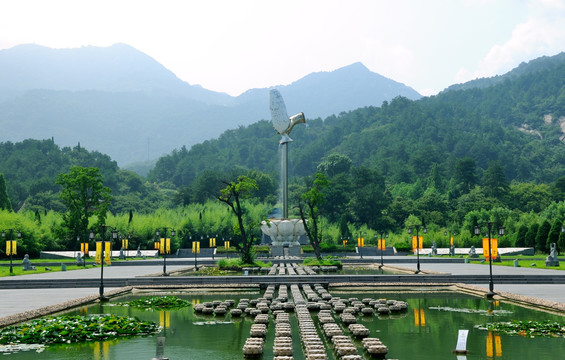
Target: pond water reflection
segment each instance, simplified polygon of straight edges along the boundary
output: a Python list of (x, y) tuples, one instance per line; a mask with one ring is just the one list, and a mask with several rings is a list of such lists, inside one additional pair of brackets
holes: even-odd
[[(521, 307), (513, 304), (494, 302), (468, 295), (429, 288), (424, 291), (387, 291), (365, 288), (361, 290), (351, 289), (347, 290), (329, 289), (331, 294), (346, 299), (351, 297), (376, 299), (383, 298), (408, 301), (408, 311), (397, 315), (382, 316), (376, 315), (369, 316), (357, 315), (357, 322), (365, 325), (371, 331), (371, 337), (379, 337), (389, 349), (388, 359), (459, 359), (452, 352), (456, 345), (458, 329), (469, 329), (467, 346), (471, 353), (462, 359), (561, 359), (565, 351), (565, 338), (528, 338), (491, 333), (476, 329), (475, 325), (496, 321), (523, 320), (550, 320), (565, 323), (565, 317)], [(243, 359), (242, 348), (251, 331), (252, 317), (233, 318), (229, 315), (219, 316), (195, 314), (192, 307), (175, 310), (148, 311), (129, 307), (112, 305), (118, 301), (129, 301), (149, 294), (137, 294), (114, 299), (108, 304), (97, 304), (75, 310), (70, 313), (83, 314), (110, 313), (133, 316), (160, 324), (162, 332), (153, 336), (139, 337), (103, 342), (49, 346), (42, 353), (26, 352), (11, 354), (10, 359), (85, 359), (106, 360), (111, 359), (130, 360), (152, 359), (159, 354), (170, 359)], [(258, 291), (222, 292), (218, 293), (168, 292), (161, 295), (176, 295), (195, 304), (216, 300), (234, 299), (236, 304), (240, 298), (258, 298), (263, 294)], [(290, 318), (293, 334), (294, 360), (304, 359), (298, 334), (296, 319), (293, 312)], [(273, 359), (274, 325), (271, 320), (265, 343), (263, 359)], [(359, 353), (368, 358), (363, 352), (360, 340), (355, 340)], [(330, 359), (335, 359), (336, 355), (330, 350), (328, 354)]]

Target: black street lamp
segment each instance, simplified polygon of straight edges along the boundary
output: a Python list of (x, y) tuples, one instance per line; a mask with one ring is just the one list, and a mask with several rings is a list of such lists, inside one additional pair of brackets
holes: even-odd
[[(382, 269), (383, 265), (384, 267), (383, 258), (383, 252), (385, 249), (385, 238), (388, 238), (388, 233), (384, 232), (381, 232), (380, 234), (380, 238), (378, 241), (378, 246), (380, 249), (381, 260), (381, 264), (378, 269)], [(377, 237), (377, 235), (374, 236)]]
[[(420, 243), (419, 235), (420, 225), (414, 225), (414, 227), (416, 231), (416, 241), (417, 261), (417, 270), (415, 273), (417, 274), (421, 272), (420, 267), (419, 253)], [(424, 226), (422, 230), (424, 234), (427, 233), (427, 228), (425, 227)], [(408, 233), (410, 234), (412, 233), (412, 229), (410, 226), (408, 229)]]
[[(104, 291), (103, 272), (105, 257), (104, 250), (105, 252), (105, 235), (107, 226), (102, 224), (101, 229), (101, 249), (100, 256), (101, 270), (101, 274), (99, 292), (99, 301), (108, 301), (109, 299), (104, 296)], [(112, 228), (112, 239), (115, 241), (117, 238), (118, 234), (116, 230)], [(93, 229), (90, 232), (90, 239), (93, 240), (95, 235)], [(111, 252), (110, 255), (111, 257)]]
[[(489, 272), (490, 276), (489, 277), (489, 291), (486, 295), (487, 298), (491, 298), (495, 295), (494, 290), (493, 278), (492, 271), (492, 255), (491, 232), (493, 223), (489, 221), (487, 224), (488, 232), (488, 242)], [(498, 233), (500, 236), (504, 235), (504, 227), (498, 227)], [(480, 230), (478, 226), (475, 226), (474, 231), (475, 236), (480, 234)]]
[(192, 247), (194, 255), (195, 269), (196, 272), (198, 269), (197, 260), (197, 256), (200, 251), (200, 244), (203, 240), (203, 236), (201, 236), (201, 239), (199, 243), (196, 239), (192, 244)]
[[(164, 226), (163, 231), (163, 242), (161, 247), (160, 245), (160, 250), (163, 254), (163, 261), (164, 259), (163, 268), (163, 276), (168, 276), (168, 274), (166, 271), (166, 263), (167, 253), (170, 253), (170, 239), (168, 242), (167, 236), (167, 232), (168, 228)], [(158, 229), (157, 229), (155, 233), (158, 240), (159, 240), (160, 233)], [(172, 230), (171, 231), (171, 237), (175, 237), (175, 233), (174, 229)]]
[[(11, 275), (13, 273), (13, 269), (12, 260), (13, 260), (12, 256), (15, 252), (17, 248), (17, 245), (15, 250), (14, 248), (13, 229), (8, 229), (9, 234), (9, 238), (7, 241), (10, 245), (6, 247), (7, 251), (8, 253), (9, 251), (10, 261), (10, 267), (9, 271)], [(22, 236), (21, 232), (18, 229), (17, 233), (17, 237), (19, 241), (20, 240)], [(6, 231), (3, 230), (1, 233), (2, 238), (6, 238)]]

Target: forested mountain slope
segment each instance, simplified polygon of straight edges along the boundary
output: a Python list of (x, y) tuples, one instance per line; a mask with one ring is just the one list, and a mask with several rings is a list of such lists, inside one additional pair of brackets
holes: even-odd
[[(335, 152), (349, 157), (355, 166), (364, 166), (375, 169), (382, 173), (390, 184), (402, 182), (411, 183), (430, 176), (432, 169), (447, 181), (454, 176), (458, 159), (469, 157), (477, 163), (476, 176), (480, 179), (491, 161), (497, 160), (502, 164), (508, 180), (550, 183), (565, 175), (565, 149), (562, 126), (565, 122), (565, 60), (559, 55), (551, 58), (541, 58), (533, 64), (534, 68), (488, 87), (447, 91), (436, 96), (415, 101), (399, 97), (390, 102), (384, 102), (381, 107), (367, 107), (323, 119), (307, 119), (307, 125), (296, 126), (291, 137), (296, 141), (290, 144), (290, 172), (295, 176), (311, 175), (323, 158)], [(273, 173), (278, 172), (277, 135), (266, 120), (252, 125), (224, 132), (218, 139), (206, 141), (187, 150), (182, 149), (160, 159), (148, 178), (155, 182), (170, 180), (177, 186), (187, 186), (204, 168), (227, 172), (234, 164)]]

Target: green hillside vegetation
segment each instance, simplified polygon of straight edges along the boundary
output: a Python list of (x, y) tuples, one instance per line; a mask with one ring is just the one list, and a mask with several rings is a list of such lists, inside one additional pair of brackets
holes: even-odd
[[(289, 154), (291, 214), (297, 216), (298, 199), (311, 188), (317, 172), (325, 174), (330, 184), (323, 189), (325, 202), (319, 208), (321, 237), (326, 245), (341, 244), (341, 239), (367, 233), (369, 246), (377, 232), (391, 231), (391, 242), (408, 248), (406, 227), (420, 222), (429, 228), (424, 245), (448, 246), (448, 234), (456, 233), (456, 246), (480, 246), (480, 238), (471, 236), (475, 224), (485, 229), (488, 221), (506, 228), (507, 235), (501, 238), (501, 246), (532, 246), (543, 253), (553, 241), (565, 250), (565, 235), (560, 230), (565, 218), (565, 136), (561, 126), (565, 121), (565, 60), (558, 56), (530, 61), (525, 72), (522, 66), (486, 86), (448, 90), (436, 96), (414, 101), (399, 97), (378, 107), (367, 107), (322, 119), (309, 119), (293, 131)], [(107, 156), (76, 147), (60, 149), (50, 140), (0, 144), (0, 171), (4, 176), (12, 207), (18, 214), (3, 210), (0, 214), (0, 228), (14, 227), (14, 216), (22, 216), (37, 243), (36, 248), (65, 247), (64, 232), (57, 231), (57, 214), (63, 211), (54, 179), (73, 165), (99, 167), (113, 198), (107, 224), (136, 239), (133, 243), (150, 248), (155, 227), (169, 226), (180, 231), (173, 247), (189, 247), (190, 239), (214, 234), (226, 238), (234, 237), (234, 218), (216, 200), (225, 183), (245, 174), (257, 182), (258, 190), (246, 206), (249, 221), (257, 224), (277, 207), (279, 172), (278, 136), (269, 121), (263, 120), (251, 125), (224, 132), (219, 138), (177, 150), (161, 158), (145, 180), (131, 171), (120, 170)], [(48, 230), (28, 222), (45, 213), (52, 225)], [(127, 222), (129, 210), (136, 212), (132, 223)], [(255, 225), (254, 236), (260, 238), (259, 228)]]
[(60, 187), (55, 182), (58, 175), (67, 171), (72, 166), (98, 167), (104, 179), (104, 185), (112, 189), (113, 201), (112, 211), (119, 213), (131, 210), (152, 211), (163, 205), (170, 196), (170, 192), (147, 183), (144, 179), (132, 171), (119, 169), (116, 163), (108, 156), (95, 151), (87, 151), (79, 145), (73, 148), (67, 147), (60, 148), (51, 140), (35, 140), (30, 139), (17, 143), (6, 142), (0, 144), (0, 173), (4, 174), (8, 194), (15, 211), (27, 210), (32, 212), (49, 210), (64, 211), (64, 206), (59, 197)]

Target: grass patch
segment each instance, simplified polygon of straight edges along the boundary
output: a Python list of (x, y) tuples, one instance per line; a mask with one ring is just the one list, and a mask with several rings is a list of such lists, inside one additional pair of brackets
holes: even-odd
[[(21, 264), (14, 264), (13, 269), (13, 274), (10, 274), (8, 266), (0, 266), (0, 277), (11, 276), (15, 276), (35, 274), (43, 273), (48, 272), (56, 272), (61, 271), (62, 267), (60, 265), (48, 266), (49, 267), (41, 266), (37, 266), (36, 270), (32, 270), (24, 271)], [(66, 271), (79, 270), (84, 269), (84, 266), (72, 265), (66, 265)], [(87, 265), (86, 268), (90, 268), (95, 267), (91, 265)]]
[(242, 263), (241, 259), (237, 258), (233, 259), (222, 259), (218, 261), (218, 268), (221, 270), (228, 270), (239, 271), (245, 267), (272, 267), (272, 262), (266, 263), (262, 261), (256, 261), (252, 264), (246, 264)]
[[(528, 260), (526, 259), (522, 260), (518, 259), (518, 263), (519, 267), (530, 268), (535, 268), (555, 270), (565, 270), (565, 262), (561, 261), (560, 262), (558, 267), (552, 266), (545, 266), (545, 260)], [(504, 266), (513, 267), (514, 265), (513, 258), (512, 260), (503, 258), (501, 262), (494, 262), (491, 264), (498, 266)], [(482, 264), (487, 264), (488, 266), (488, 261), (486, 261)]]
[(336, 266), (340, 269), (343, 267), (342, 263), (334, 257), (329, 256), (319, 260), (315, 258), (308, 258), (304, 259), (303, 264), (305, 266)]

